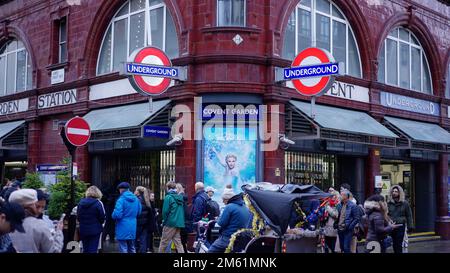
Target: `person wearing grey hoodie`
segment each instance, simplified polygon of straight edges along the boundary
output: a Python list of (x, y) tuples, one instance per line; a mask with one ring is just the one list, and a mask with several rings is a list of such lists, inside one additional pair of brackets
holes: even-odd
[(394, 253), (403, 253), (402, 245), (404, 238), (406, 228), (411, 231), (414, 227), (411, 208), (409, 204), (405, 199), (405, 194), (401, 186), (395, 185), (390, 188), (388, 199), (388, 214), (391, 219), (397, 224), (402, 224), (402, 226), (394, 231), (393, 230), (392, 234)]

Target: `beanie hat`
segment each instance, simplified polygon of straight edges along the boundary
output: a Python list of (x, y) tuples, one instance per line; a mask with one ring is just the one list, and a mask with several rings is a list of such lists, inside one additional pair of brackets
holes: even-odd
[(222, 195), (222, 199), (228, 200), (230, 199), (235, 195), (236, 195), (233, 191), (232, 189), (226, 188), (223, 191)]
[(16, 203), (22, 206), (24, 206), (32, 204), (37, 202), (38, 201), (37, 194), (36, 190), (32, 189), (20, 189), (22, 190), (17, 190), (12, 193), (9, 197), (9, 202), (12, 203)]
[(121, 182), (117, 187), (117, 189), (128, 189), (130, 188), (130, 184), (126, 182)]

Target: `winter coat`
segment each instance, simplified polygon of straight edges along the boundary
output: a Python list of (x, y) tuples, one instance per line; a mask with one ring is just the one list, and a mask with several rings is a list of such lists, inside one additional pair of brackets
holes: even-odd
[(103, 230), (103, 225), (105, 221), (105, 211), (103, 205), (100, 200), (94, 198), (88, 197), (89, 198), (84, 198), (79, 202), (77, 210), (77, 219), (79, 222), (79, 230), (80, 238), (83, 239), (86, 237), (99, 235)]
[(193, 198), (191, 215), (193, 222), (197, 222), (199, 221), (208, 213), (207, 208), (207, 201), (209, 197), (204, 190), (201, 190), (196, 193)]
[(61, 247), (60, 241), (63, 240), (63, 234), (61, 230), (59, 230), (52, 234), (46, 223), (41, 219), (39, 219), (33, 216), (27, 216), (23, 221), (22, 225), (26, 233), (21, 233), (17, 231), (10, 233), (10, 237), (14, 247), (19, 253), (57, 253), (61, 252), (60, 245)]
[(140, 215), (137, 218), (137, 226), (149, 228), (150, 224), (150, 215), (152, 211), (152, 208), (146, 205), (144, 198), (141, 196), (136, 197), (139, 199), (141, 206), (142, 210)]
[(13, 246), (12, 243), (12, 242), (8, 234), (3, 234), (5, 235), (0, 235), (0, 254), (5, 253), (16, 253), (16, 251)]
[[(348, 200), (346, 208), (345, 220), (344, 221), (345, 229), (340, 232), (342, 232), (353, 231), (355, 227), (359, 222), (362, 216), (358, 207), (355, 203), (349, 200)], [(341, 203), (337, 205), (337, 209), (339, 213), (336, 222), (335, 227), (337, 223), (338, 224), (340, 216), (342, 211), (343, 205), (342, 203)]]
[(325, 236), (330, 237), (337, 237), (337, 231), (334, 227), (335, 220), (336, 222), (339, 214), (337, 209), (336, 206), (331, 206), (327, 205), (325, 208), (325, 209), (328, 213), (328, 217), (325, 224), (324, 231)]
[(116, 203), (115, 208), (112, 214), (112, 219), (116, 220), (116, 240), (134, 240), (136, 237), (137, 217), (141, 212), (142, 208), (140, 203), (138, 199), (134, 194), (129, 191), (124, 191), (120, 196)]
[[(389, 212), (388, 214), (391, 219), (397, 224), (406, 224), (409, 229), (415, 228), (414, 227), (411, 209), (409, 203), (405, 199), (405, 194), (401, 186), (395, 185), (390, 188), (388, 199), (388, 208)], [(395, 187), (398, 189), (400, 194), (398, 203), (392, 197), (392, 191)]]
[(251, 218), (251, 214), (248, 208), (246, 207), (241, 194), (233, 196), (231, 199), (229, 199), (227, 204), (218, 221), (218, 225), (221, 227), (219, 232), (222, 236), (227, 237), (231, 237), (234, 233), (243, 228), (248, 227), (249, 222)]
[(364, 208), (368, 217), (368, 230), (366, 238), (366, 241), (370, 242), (371, 241), (377, 241), (381, 243), (390, 232), (392, 232), (392, 228), (384, 218), (384, 216), (380, 206), (379, 202), (373, 201), (366, 201), (364, 204)]
[(164, 200), (162, 212), (163, 221), (163, 225), (165, 226), (177, 228), (184, 228), (185, 226), (184, 207), (184, 203), (183, 196), (173, 191), (169, 191), (166, 196)]

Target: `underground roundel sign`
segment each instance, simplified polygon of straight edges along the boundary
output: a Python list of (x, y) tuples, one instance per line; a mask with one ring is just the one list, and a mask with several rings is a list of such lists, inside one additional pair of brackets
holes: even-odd
[(292, 63), (291, 67), (284, 69), (284, 80), (291, 80), (296, 90), (301, 94), (307, 96), (319, 96), (326, 92), (332, 85), (334, 81), (334, 76), (342, 73), (342, 63), (336, 63), (332, 55), (327, 50), (313, 47), (304, 50), (298, 54)]
[(67, 140), (73, 145), (78, 147), (84, 145), (89, 141), (91, 133), (90, 127), (86, 120), (80, 117), (74, 117), (67, 122), (65, 126), (65, 132)]
[(146, 48), (137, 49), (130, 57), (126, 65), (126, 74), (128, 74), (130, 82), (135, 89), (137, 91), (146, 96), (153, 96), (161, 94), (167, 90), (171, 82), (171, 78), (178, 78), (178, 69), (174, 68), (169, 58), (163, 51), (155, 47), (144, 47)]

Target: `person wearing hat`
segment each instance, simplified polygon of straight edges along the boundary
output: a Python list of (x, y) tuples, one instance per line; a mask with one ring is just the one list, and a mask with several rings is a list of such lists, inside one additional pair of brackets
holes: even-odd
[[(46, 223), (42, 220), (37, 218), (39, 214), (37, 206), (38, 199), (36, 190), (32, 189), (23, 189), (12, 192), (9, 198), (9, 202), (22, 206), (25, 211), (25, 218), (22, 225), (25, 232), (23, 233), (16, 231), (10, 235), (12, 242), (17, 251), (23, 253), (56, 253), (61, 251), (59, 243), (55, 239)], [(62, 231), (63, 226), (61, 222), (57, 225), (57, 230)]]
[(137, 217), (141, 214), (142, 208), (141, 204), (139, 200), (130, 190), (130, 184), (126, 182), (121, 182), (117, 187), (120, 193), (120, 196), (117, 201), (114, 210), (112, 214), (112, 219), (116, 220), (116, 238), (119, 243), (119, 251), (122, 253), (136, 253), (135, 244), (137, 224)]
[(209, 186), (207, 187), (206, 188), (206, 192), (208, 196), (207, 205), (207, 211), (209, 214), (209, 219), (214, 219), (220, 215), (220, 207), (218, 203), (212, 199), (216, 190), (213, 187)]
[(219, 238), (211, 245), (208, 251), (210, 253), (224, 253), (230, 241), (232, 235), (239, 230), (247, 227), (251, 218), (251, 214), (249, 210), (245, 205), (242, 194), (236, 195), (231, 188), (225, 188), (223, 192), (222, 197), (223, 201), (226, 205), (224, 210), (218, 221), (220, 228), (219, 232), (220, 234)]
[(15, 253), (16, 251), (8, 234), (8, 233), (13, 232), (16, 230), (20, 232), (24, 232), (22, 224), (23, 220), (25, 216), (25, 213), (23, 209), (20, 205), (12, 203), (0, 202), (0, 253)]

